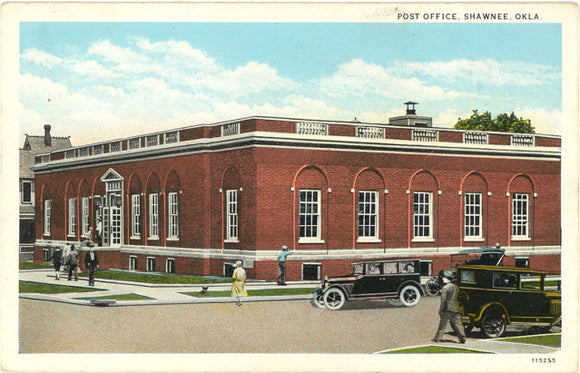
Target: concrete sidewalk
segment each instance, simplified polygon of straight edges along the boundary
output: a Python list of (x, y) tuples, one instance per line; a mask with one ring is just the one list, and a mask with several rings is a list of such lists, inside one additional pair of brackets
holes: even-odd
[[(112, 297), (116, 295), (133, 294), (149, 298), (144, 300), (117, 300), (109, 306), (138, 306), (168, 304), (211, 303), (218, 303), (235, 302), (234, 298), (229, 296), (211, 297), (196, 297), (183, 294), (190, 292), (202, 292), (202, 284), (153, 284), (121, 281), (95, 278), (95, 287), (88, 286), (88, 277), (79, 277), (78, 281), (68, 281), (65, 273), (61, 271), (60, 280), (56, 280), (54, 271), (50, 269), (38, 269), (36, 270), (20, 270), (19, 275), (19, 280), (56, 285), (76, 286), (99, 291), (52, 294), (21, 293), (20, 298), (44, 300), (82, 305), (92, 305), (91, 300), (86, 298)], [(247, 296), (243, 298), (243, 302), (272, 301), (306, 299), (312, 299), (311, 293), (304, 295), (254, 296)], [(273, 281), (251, 281), (246, 284), (246, 290), (271, 289), (282, 289)], [(283, 288), (316, 288), (320, 282), (315, 281), (302, 281), (300, 282), (290, 282)], [(231, 283), (207, 283), (208, 291), (231, 291)]]

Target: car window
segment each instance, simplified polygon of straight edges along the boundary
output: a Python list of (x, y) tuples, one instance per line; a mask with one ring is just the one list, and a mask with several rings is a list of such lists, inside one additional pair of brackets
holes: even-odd
[(400, 262), (399, 265), (400, 273), (415, 273), (415, 263), (413, 262)]
[(475, 283), (475, 272), (472, 270), (462, 270), (460, 273), (460, 279), (461, 283)]
[(381, 269), (380, 271), (381, 263), (368, 263), (367, 266), (367, 270), (366, 274), (371, 275), (381, 274)]
[(523, 290), (534, 290), (538, 291), (541, 290), (541, 277), (540, 275), (532, 274), (521, 274), (520, 277), (520, 289)]
[(387, 274), (396, 274), (397, 272), (397, 263), (395, 262), (388, 262), (384, 263), (384, 273)]
[(505, 273), (494, 273), (493, 276), (493, 284), (495, 288), (513, 288), (515, 289), (517, 285), (517, 277), (515, 274)]
[(363, 270), (364, 268), (362, 264), (357, 264), (353, 265), (353, 275), (361, 275), (363, 274)]

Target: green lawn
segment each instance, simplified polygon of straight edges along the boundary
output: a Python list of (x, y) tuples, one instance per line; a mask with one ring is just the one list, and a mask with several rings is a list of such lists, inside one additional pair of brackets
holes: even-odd
[(55, 294), (77, 292), (87, 292), (100, 291), (105, 289), (87, 288), (83, 287), (64, 285), (48, 284), (35, 282), (25, 281), (19, 281), (19, 293), (34, 293), (51, 294)]
[(19, 262), (19, 268), (20, 270), (27, 269), (43, 269), (50, 268), (52, 264), (43, 262), (44, 263), (40, 263), (34, 262), (27, 261), (23, 262)]
[(151, 273), (143, 273), (114, 270), (104, 270), (95, 272), (95, 278), (119, 280), (124, 281), (157, 284), (196, 284), (219, 283), (228, 283), (232, 281), (231, 279), (227, 278), (195, 276), (169, 274)]
[(489, 353), (485, 352), (473, 350), (457, 348), (448, 347), (432, 346), (423, 346), (417, 347), (407, 348), (385, 352), (385, 353)]
[[(286, 295), (303, 295), (312, 294), (315, 289), (313, 288), (284, 288), (280, 289), (276, 288), (277, 289), (270, 289), (248, 290), (248, 296), (263, 296)], [(225, 291), (209, 291), (203, 294), (200, 292), (187, 292), (181, 293), (189, 296), (200, 297), (220, 297), (231, 296), (231, 290), (227, 290)]]
[(561, 334), (552, 334), (548, 335), (531, 336), (521, 337), (508, 338), (496, 339), (499, 341), (513, 342), (518, 343), (523, 343), (540, 345), (552, 347), (561, 347)]

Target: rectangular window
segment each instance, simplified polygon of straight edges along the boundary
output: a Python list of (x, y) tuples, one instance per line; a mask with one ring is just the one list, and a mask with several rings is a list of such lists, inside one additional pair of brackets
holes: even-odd
[(306, 242), (321, 241), (321, 221), (320, 204), (321, 206), (320, 190), (301, 190), (299, 194), (299, 241)]
[(175, 259), (173, 258), (169, 258), (167, 259), (166, 260), (166, 272), (169, 273), (174, 273), (176, 272), (175, 267)]
[(512, 239), (529, 239), (529, 195), (522, 193), (512, 193)]
[(77, 223), (76, 202), (76, 198), (72, 198), (68, 200), (68, 235), (71, 236), (75, 236), (77, 231)]
[(51, 207), (52, 205), (51, 200), (45, 200), (44, 203), (44, 223), (43, 221), (44, 229), (44, 235), (50, 235), (51, 231), (51, 212), (52, 208)]
[(464, 198), (464, 240), (476, 240), (483, 239), (482, 230), (482, 193), (465, 193)]
[(413, 215), (413, 236), (415, 240), (432, 240), (433, 238), (432, 193), (430, 192), (414, 192)]
[(141, 147), (141, 139), (139, 138), (132, 138), (134, 139), (129, 139), (128, 148), (131, 149), (137, 149)]
[(375, 191), (359, 191), (358, 208), (358, 240), (361, 241), (378, 240), (378, 193)]
[(26, 204), (31, 204), (32, 202), (32, 182), (30, 181), (22, 181), (21, 186), (22, 189), (21, 194), (21, 203)]
[(159, 145), (159, 135), (150, 135), (146, 137), (146, 145), (147, 147), (151, 146), (155, 146)]
[(238, 197), (237, 190), (227, 190), (226, 193), (226, 241), (234, 242), (238, 242)]
[(132, 194), (131, 197), (131, 234), (132, 238), (140, 238), (141, 234), (141, 198), (140, 194)]
[(179, 239), (179, 216), (178, 195), (176, 192), (169, 192), (168, 195), (168, 239)]
[(103, 144), (101, 144), (93, 146), (92, 150), (92, 154), (95, 155), (103, 154), (104, 149)]
[(529, 258), (527, 257), (516, 257), (515, 260), (515, 266), (518, 267), (525, 268), (529, 268)]
[(115, 141), (117, 142), (111, 142), (109, 148), (111, 153), (112, 152), (116, 152), (121, 150), (121, 142), (119, 141)]
[(129, 259), (129, 270), (135, 271), (136, 269), (137, 271), (137, 257), (135, 256), (130, 256)]
[(147, 264), (146, 271), (149, 272), (154, 272), (156, 269), (155, 257), (147, 257)]
[(314, 281), (322, 279), (320, 275), (321, 271), (321, 264), (319, 263), (304, 263), (302, 266), (302, 280), (307, 281)]
[(89, 209), (90, 205), (88, 197), (82, 197), (81, 202), (81, 217), (82, 235), (86, 234), (89, 230)]
[(88, 147), (83, 147), (78, 150), (79, 154), (79, 157), (83, 157), (88, 156)]
[(159, 205), (158, 207), (159, 199), (159, 194), (149, 194), (149, 238), (155, 239), (159, 237)]
[(520, 290), (527, 290), (538, 291), (542, 290), (542, 277), (541, 275), (533, 274), (528, 274), (522, 273), (520, 276)]
[(179, 138), (179, 134), (178, 131), (175, 131), (171, 132), (165, 133), (165, 138), (164, 142), (167, 144), (173, 143), (177, 143)]

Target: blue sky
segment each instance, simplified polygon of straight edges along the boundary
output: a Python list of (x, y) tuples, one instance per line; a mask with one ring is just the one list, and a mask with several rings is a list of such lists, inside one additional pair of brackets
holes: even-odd
[(518, 116), (530, 118), (539, 133), (562, 134), (562, 71), (561, 28), (560, 24), (518, 23), (495, 24), (395, 23), (86, 23), (26, 22), (20, 28), (21, 134), (41, 134), (43, 123), (52, 123), (54, 136), (70, 136), (75, 145), (171, 128), (256, 115), (326, 119), (387, 122), (389, 117), (404, 114), (404, 101), (418, 101), (418, 114), (432, 116), (436, 127), (452, 127), (459, 117), (468, 117), (473, 109), (497, 114), (514, 111)]

